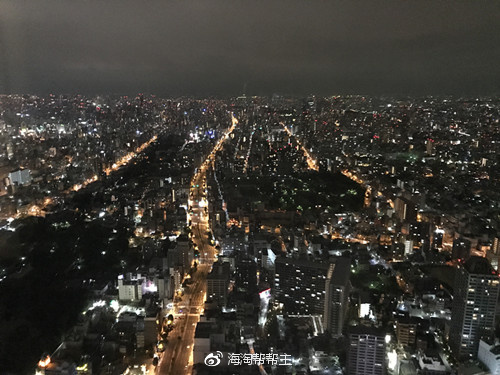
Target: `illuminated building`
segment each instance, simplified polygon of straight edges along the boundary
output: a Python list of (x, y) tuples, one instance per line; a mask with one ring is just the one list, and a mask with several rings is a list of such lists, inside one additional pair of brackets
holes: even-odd
[(426, 153), (428, 156), (432, 156), (434, 153), (434, 147), (435, 149), (434, 143), (435, 145), (434, 140), (429, 138), (430, 139), (427, 139), (425, 143), (426, 149)]
[(154, 283), (157, 287), (158, 295), (160, 299), (173, 299), (174, 289), (173, 287), (174, 283), (171, 276), (168, 273), (168, 268), (167, 271), (164, 275), (158, 276), (154, 278)]
[(491, 251), (496, 255), (500, 255), (500, 239), (499, 237), (495, 237), (493, 240), (491, 248)]
[(372, 303), (372, 299), (370, 293), (366, 291), (361, 291), (359, 292), (358, 303), (359, 308), (358, 311), (358, 316), (361, 320), (362, 319), (374, 320), (375, 316), (374, 318)]
[(11, 184), (16, 185), (22, 185), (29, 184), (31, 181), (31, 173), (29, 169), (21, 169), (10, 172), (8, 176), (9, 179)]
[(329, 268), (329, 263), (321, 263), (300, 259), (294, 259), (282, 257), (277, 257), (275, 263), (275, 295), (277, 300), (285, 305), (285, 309), (289, 314), (308, 315), (324, 315), (324, 310), (325, 298), (326, 290), (325, 290), (327, 275)]
[(140, 300), (144, 294), (151, 293), (158, 293), (159, 299), (168, 298), (172, 298), (174, 292), (173, 287), (174, 282), (169, 274), (169, 269), (167, 269), (163, 274), (150, 277), (144, 274), (137, 273), (139, 274), (126, 273), (128, 274), (118, 276), (118, 282), (119, 300), (124, 301), (129, 301)]
[(51, 358), (47, 356), (41, 359), (38, 363), (35, 375), (92, 375), (92, 365), (91, 361), (86, 358), (78, 365), (71, 361)]
[[(170, 275), (177, 277), (176, 273), (178, 272), (181, 278), (188, 273), (193, 263), (194, 259), (194, 251), (189, 242), (188, 238), (184, 235), (180, 235), (177, 239), (177, 243), (174, 248), (168, 249), (167, 256), (167, 263), (170, 269)], [(174, 283), (177, 289), (177, 279)]]
[(446, 365), (441, 357), (437, 355), (430, 356), (423, 353), (418, 353), (418, 363), (419, 373), (433, 375), (445, 375), (450, 374), (450, 369)]
[(349, 339), (347, 367), (348, 375), (382, 375), (386, 374), (386, 334), (384, 330), (379, 328), (362, 326), (356, 326), (349, 329), (348, 335)]
[(496, 307), (499, 289), (499, 278), (486, 258), (473, 256), (457, 269), (457, 274), (455, 279), (453, 304), (449, 340), (449, 345), (456, 358), (461, 359), (476, 358), (480, 338), (490, 336), (494, 331)]
[(399, 318), (396, 322), (396, 334), (397, 340), (399, 345), (408, 346), (414, 346), (416, 342), (417, 326), (417, 320), (410, 317), (406, 316)]
[(432, 247), (433, 249), (437, 250), (442, 248), (443, 239), (444, 231), (441, 229), (436, 229), (433, 234)]
[(409, 228), (410, 233), (411, 237), (414, 241), (414, 246), (416, 245), (422, 250), (426, 251), (430, 250), (431, 230), (431, 226), (429, 222), (420, 221), (422, 222), (416, 222), (410, 223)]
[(405, 240), (404, 243), (404, 254), (407, 256), (412, 254), (413, 253), (413, 249), (414, 241), (412, 240)]
[(126, 279), (123, 275), (118, 275), (118, 282), (119, 300), (124, 301), (132, 301), (141, 300), (143, 295), (142, 290), (142, 285), (143, 281), (140, 277), (140, 275), (136, 278), (129, 277), (128, 275)]
[(182, 267), (182, 271), (185, 275), (188, 272), (192, 265), (194, 258), (194, 252), (189, 243), (187, 236), (182, 235), (177, 238), (177, 243), (175, 249), (167, 254), (169, 257), (171, 252), (174, 258), (177, 257), (177, 261), (175, 263), (175, 259), (168, 259), (169, 265), (173, 265), (176, 264)]
[(262, 256), (262, 267), (267, 270), (273, 270), (276, 258), (276, 254), (271, 249), (267, 249), (263, 251)]
[(500, 241), (499, 237), (495, 237), (493, 240), (490, 251), (487, 251), (486, 256), (487, 258), (490, 262), (493, 268), (498, 271), (500, 263)]
[(236, 283), (239, 289), (247, 290), (251, 290), (251, 289), (256, 287), (257, 283), (257, 266), (255, 262), (251, 259), (244, 259), (238, 259), (236, 267)]
[(225, 306), (227, 299), (229, 285), (230, 269), (230, 263), (221, 263), (217, 262), (213, 264), (212, 270), (207, 276), (207, 299), (218, 302), (221, 306)]
[(489, 250), (486, 254), (486, 258), (490, 261), (490, 263), (495, 270), (497, 271), (499, 270), (500, 260), (500, 254), (496, 254), (490, 251)]
[(470, 257), (471, 251), (471, 241), (468, 240), (462, 237), (453, 240), (452, 253), (452, 259), (456, 260), (457, 259), (466, 260)]
[(327, 274), (325, 289), (325, 301), (323, 319), (324, 328), (329, 331), (332, 336), (341, 336), (348, 305), (348, 299), (351, 286), (349, 279), (350, 273), (350, 258), (338, 258), (336, 262), (330, 264)]
[(322, 316), (325, 329), (329, 330), (332, 335), (340, 335), (342, 331), (350, 288), (349, 278), (350, 272), (350, 260), (346, 258), (337, 258), (336, 262), (328, 263), (313, 262), (308, 260), (277, 257), (275, 263), (276, 270), (275, 277), (275, 295), (277, 300), (285, 305), (285, 310), (292, 315), (317, 315)]
[(490, 343), (489, 340), (485, 340), (481, 339), (479, 344), (478, 353), (478, 357), (479, 361), (485, 365), (491, 373), (493, 375), (500, 375), (500, 345), (498, 342), (494, 342)]
[(394, 208), (396, 213), (400, 220), (410, 222), (416, 221), (417, 213), (416, 205), (410, 200), (404, 197), (397, 197), (394, 202)]

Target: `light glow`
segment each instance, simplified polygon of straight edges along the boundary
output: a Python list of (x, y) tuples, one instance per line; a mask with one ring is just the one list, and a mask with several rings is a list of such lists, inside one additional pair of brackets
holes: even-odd
[(42, 359), (38, 362), (38, 366), (42, 368), (45, 368), (50, 364), (51, 360), (50, 356), (48, 354), (46, 357)]

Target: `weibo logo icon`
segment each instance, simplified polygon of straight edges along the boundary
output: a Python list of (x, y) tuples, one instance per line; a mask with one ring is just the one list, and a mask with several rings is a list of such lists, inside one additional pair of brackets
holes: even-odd
[(210, 353), (205, 357), (204, 361), (205, 365), (212, 367), (219, 365), (223, 356), (222, 352), (218, 351), (214, 354), (215, 353)]

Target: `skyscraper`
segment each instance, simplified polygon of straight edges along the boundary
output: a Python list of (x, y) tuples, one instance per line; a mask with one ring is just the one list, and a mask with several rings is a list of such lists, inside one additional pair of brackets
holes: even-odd
[(385, 331), (379, 328), (362, 326), (357, 326), (349, 329), (349, 333), (348, 360), (347, 367), (349, 375), (382, 375), (386, 374), (386, 352)]
[(449, 345), (455, 357), (459, 359), (475, 358), (477, 356), (479, 341), (482, 336), (490, 336), (494, 331), (495, 315), (499, 289), (499, 277), (486, 258), (474, 256), (458, 268), (455, 280), (453, 305), (449, 339)]
[(299, 259), (295, 259), (283, 257), (277, 257), (275, 263), (275, 291), (277, 300), (285, 305), (286, 310), (291, 314), (310, 315), (322, 315), (324, 312), (326, 279), (329, 267), (329, 263), (322, 263)]
[(226, 262), (224, 263), (214, 262), (212, 270), (207, 276), (207, 299), (217, 302), (220, 306), (225, 306), (227, 301), (228, 292), (230, 275), (230, 264)]
[(238, 289), (245, 290), (251, 290), (257, 287), (257, 264), (251, 259), (242, 258), (244, 259), (238, 259), (236, 267), (236, 282)]
[(348, 298), (351, 287), (349, 279), (350, 273), (350, 258), (338, 258), (335, 263), (330, 264), (327, 274), (327, 278), (325, 288), (325, 302), (323, 320), (324, 328), (329, 331), (332, 336), (341, 336), (348, 305)]
[(187, 236), (181, 234), (177, 239), (177, 243), (175, 247), (171, 249), (169, 249), (167, 255), (168, 263), (170, 267), (180, 267), (181, 271), (181, 274), (186, 274), (191, 267), (192, 263), (194, 259), (194, 252), (188, 240)]
[(316, 262), (300, 259), (294, 259), (282, 257), (277, 257), (276, 262), (275, 287), (276, 299), (285, 305), (286, 310), (291, 314), (321, 316), (324, 328), (334, 336), (341, 336), (348, 305), (348, 298), (351, 287), (349, 279), (350, 273), (350, 258), (337, 257), (333, 262)]

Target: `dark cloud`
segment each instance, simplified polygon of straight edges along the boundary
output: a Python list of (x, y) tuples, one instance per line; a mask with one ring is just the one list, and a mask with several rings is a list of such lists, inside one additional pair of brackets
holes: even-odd
[(201, 0), (185, 1), (130, 1), (0, 0), (0, 91), (7, 92), (127, 93), (150, 92), (162, 95), (190, 94), (195, 95), (233, 95), (241, 93), (246, 82), (248, 94), (270, 94), (274, 93), (299, 94), (315, 93), (412, 94), (490, 94), (500, 92), (500, 2), (392, 1), (359, 0), (355, 1), (258, 1)]

